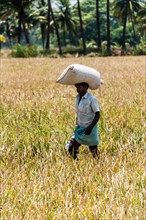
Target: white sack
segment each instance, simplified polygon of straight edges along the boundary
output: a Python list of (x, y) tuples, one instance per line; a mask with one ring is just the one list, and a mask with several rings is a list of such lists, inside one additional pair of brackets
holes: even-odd
[(94, 69), (83, 65), (77, 64), (72, 64), (67, 67), (57, 80), (56, 82), (61, 84), (70, 85), (74, 85), (78, 83), (84, 82), (88, 83), (90, 89), (93, 90), (97, 89), (103, 82), (100, 77), (100, 73)]

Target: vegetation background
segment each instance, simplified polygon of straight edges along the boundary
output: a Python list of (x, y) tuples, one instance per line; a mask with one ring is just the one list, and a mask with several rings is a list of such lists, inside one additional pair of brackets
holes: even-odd
[[(125, 57), (100, 57), (60, 58), (55, 59), (47, 58), (37, 58), (19, 59), (13, 58), (1, 59), (1, 102), (0, 106), (1, 110), (1, 146), (0, 150), (1, 170), (1, 220), (11, 219), (18, 220), (22, 219), (29, 220), (35, 219), (42, 220), (60, 220), (65, 219), (70, 220), (98, 220), (145, 220), (145, 202), (144, 198), (146, 194), (144, 186), (145, 179), (144, 168), (145, 159), (144, 150), (144, 129), (145, 105), (144, 101), (145, 79), (145, 56)], [(94, 160), (86, 146), (82, 146), (79, 156), (79, 161), (75, 162), (67, 155), (64, 147), (73, 131), (75, 124), (75, 101), (76, 91), (74, 87), (61, 85), (55, 82), (65, 67), (72, 63), (78, 63), (90, 66), (100, 71), (101, 75), (105, 82), (101, 89), (92, 92), (99, 100), (101, 112), (101, 117), (99, 122), (100, 138), (100, 143), (99, 147), (100, 155), (100, 160)]]
[(145, 37), (146, 31), (146, 2), (142, 0), (81, 0), (72, 1), (68, 0), (19, 0), (21, 1), (13, 0), (0, 0), (0, 34), (4, 35), (7, 39), (5, 46), (12, 50), (12, 56), (19, 57), (50, 56), (57, 56), (58, 54), (62, 56), (67, 56), (71, 55), (76, 56), (84, 55), (93, 56), (122, 55), (142, 55), (146, 54), (146, 41)]

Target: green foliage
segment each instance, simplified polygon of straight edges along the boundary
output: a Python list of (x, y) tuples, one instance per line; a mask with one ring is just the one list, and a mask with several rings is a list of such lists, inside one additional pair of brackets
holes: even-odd
[(102, 44), (102, 56), (107, 56), (108, 55), (107, 52), (107, 41), (103, 41)]
[[(3, 0), (0, 3), (0, 16), (1, 22), (0, 33), (6, 33), (8, 40), (6, 46), (12, 45), (17, 42), (22, 43), (25, 39), (28, 44), (35, 41), (38, 45), (42, 44), (45, 49), (48, 27), (47, 28), (48, 20), (47, 12), (48, 8), (48, 1), (44, 0), (40, 1), (33, 1), (27, 0), (18, 2), (10, 0), (6, 2)], [(112, 0), (110, 3), (110, 37), (111, 43), (116, 42), (122, 45), (123, 41), (129, 43), (131, 47), (140, 42), (140, 35), (144, 36), (146, 30), (145, 27), (146, 16), (145, 18), (146, 7), (144, 1), (133, 0), (129, 0), (125, 37), (123, 37), (123, 23), (127, 9), (125, 0)], [(81, 34), (79, 22), (79, 17), (77, 7), (77, 1), (74, 1), (75, 4), (70, 4), (71, 1), (67, 0), (57, 0), (52, 3), (52, 7), (56, 21), (58, 25), (59, 36), (61, 44), (61, 47), (65, 47), (69, 45), (82, 46), (82, 42), (80, 45)], [(82, 0), (80, 2), (84, 33), (87, 49), (88, 47), (88, 43), (93, 41), (98, 42), (96, 14), (96, 1), (92, 0)], [(107, 41), (107, 2), (104, 0), (99, 2), (100, 32), (101, 42)], [(18, 57), (33, 57), (37, 56), (37, 49), (33, 47), (29, 52), (27, 47), (20, 48), (18, 45), (18, 48), (13, 49), (12, 55)], [(55, 32), (54, 23), (51, 16), (50, 21), (49, 35), (50, 37), (50, 48), (58, 47), (58, 43)], [(144, 54), (141, 45), (135, 48), (134, 53), (139, 54)], [(103, 48), (103, 55), (107, 54), (105, 45)], [(20, 11), (23, 9), (23, 14), (22, 19)]]
[(146, 55), (146, 41), (143, 37), (142, 39), (141, 37), (140, 44), (136, 45), (133, 50), (133, 55)]
[(37, 46), (35, 45), (28, 46), (22, 45), (16, 44), (18, 45), (16, 45), (12, 47), (12, 51), (11, 55), (14, 57), (20, 57), (24, 58), (33, 57), (37, 57), (39, 53), (38, 52)]
[(91, 41), (87, 44), (87, 48), (97, 48), (97, 43), (93, 40)]

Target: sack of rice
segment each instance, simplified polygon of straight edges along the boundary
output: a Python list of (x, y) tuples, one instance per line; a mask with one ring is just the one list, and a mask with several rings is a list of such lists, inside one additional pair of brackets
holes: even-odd
[(100, 87), (101, 84), (103, 84), (103, 80), (100, 77), (100, 73), (94, 69), (87, 66), (82, 65), (78, 64), (71, 64), (73, 65), (69, 65), (63, 72), (57, 80), (56, 82), (61, 84), (70, 85), (75, 85), (75, 84), (84, 82), (88, 83), (90, 89), (93, 90), (94, 90)]

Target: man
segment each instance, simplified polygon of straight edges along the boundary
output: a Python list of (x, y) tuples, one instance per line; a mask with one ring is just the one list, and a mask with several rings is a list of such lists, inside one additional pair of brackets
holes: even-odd
[(94, 157), (98, 156), (98, 152), (97, 145), (99, 143), (98, 136), (98, 128), (97, 123), (100, 117), (100, 112), (98, 104), (96, 97), (87, 92), (88, 88), (89, 87), (87, 83), (84, 82), (82, 83), (75, 84), (78, 94), (76, 97), (76, 115), (77, 113), (76, 122), (76, 127), (74, 131), (73, 135), (71, 139), (66, 146), (67, 149), (71, 156), (75, 159), (77, 158), (77, 153), (78, 155), (80, 145), (83, 144), (89, 146), (89, 148), (93, 156)]

